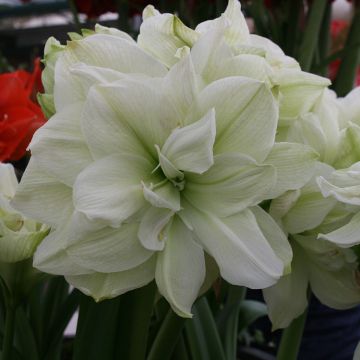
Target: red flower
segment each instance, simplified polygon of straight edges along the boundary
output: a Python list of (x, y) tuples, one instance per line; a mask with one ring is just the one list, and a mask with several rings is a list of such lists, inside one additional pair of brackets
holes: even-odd
[(40, 77), (41, 73), (40, 64), (40, 60), (36, 59), (33, 72), (31, 73), (21, 70), (10, 73), (5, 73), (0, 75), (0, 86), (1, 90), (0, 95), (0, 161), (16, 161), (20, 159), (25, 155), (27, 147), (36, 129), (45, 124), (45, 118), (39, 106), (36, 102), (36, 93), (42, 90), (42, 86)]
[(78, 12), (86, 14), (89, 18), (95, 18), (101, 15), (102, 14), (110, 11), (115, 12), (116, 10), (115, 1), (111, 0), (75, 0), (75, 4), (77, 8)]

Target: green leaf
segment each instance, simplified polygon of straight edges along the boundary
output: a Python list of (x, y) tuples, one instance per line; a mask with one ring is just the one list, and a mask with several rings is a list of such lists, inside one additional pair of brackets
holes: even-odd
[(159, 359), (166, 360), (170, 359), (175, 347), (180, 339), (181, 332), (185, 324), (186, 319), (179, 316), (174, 313), (173, 310), (169, 309), (167, 314), (154, 341), (149, 354), (146, 360), (157, 360)]
[(267, 315), (267, 308), (265, 304), (261, 302), (250, 300), (244, 300), (239, 307), (239, 313), (238, 334), (244, 330), (259, 318)]
[(299, 61), (301, 68), (305, 71), (309, 71), (311, 67), (314, 57), (316, 47), (319, 37), (322, 21), (326, 8), (327, 0), (315, 0), (311, 7), (309, 16), (299, 51)]
[[(22, 306), (17, 307), (15, 323), (16, 328), (15, 333), (17, 345), (22, 353), (22, 356), (28, 360), (40, 360), (39, 354), (38, 347), (35, 339), (34, 332), (27, 316)], [(53, 355), (55, 358), (54, 348), (53, 350)]]
[(105, 360), (113, 360), (116, 343), (116, 339), (118, 320), (117, 314), (118, 314), (121, 298), (118, 298), (104, 301), (100, 303), (96, 303), (89, 297), (82, 295), (80, 302), (80, 308), (79, 317), (75, 341), (74, 344), (74, 351), (73, 360), (96, 360), (100, 359)]
[(194, 316), (192, 320), (187, 321), (185, 325), (185, 329), (184, 333), (187, 346), (189, 353), (191, 359), (202, 360), (225, 360), (225, 356), (224, 352), (217, 327), (206, 297), (202, 297), (194, 304), (193, 311)]

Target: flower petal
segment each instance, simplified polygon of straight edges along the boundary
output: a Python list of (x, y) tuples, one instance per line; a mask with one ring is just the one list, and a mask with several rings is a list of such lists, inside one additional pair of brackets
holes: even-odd
[(76, 210), (82, 212), (90, 219), (101, 219), (111, 226), (118, 226), (125, 220), (143, 207), (146, 203), (143, 195), (141, 182), (147, 179), (151, 173), (153, 166), (147, 159), (139, 156), (127, 154), (121, 155), (111, 155), (95, 162), (84, 170), (78, 177), (74, 185), (74, 205)]
[(186, 317), (192, 317), (191, 308), (197, 297), (202, 284), (205, 278), (205, 264), (204, 253), (200, 246), (193, 242), (191, 233), (178, 217), (175, 217), (166, 234), (167, 238), (164, 250), (158, 254), (155, 279), (160, 292), (167, 300), (170, 304), (172, 308), (179, 316)]
[(72, 198), (72, 189), (40, 169), (33, 157), (29, 162), (22, 179), (17, 189), (16, 194), (11, 203), (13, 207), (29, 217), (52, 226), (60, 225), (64, 215), (73, 209)]
[(154, 207), (150, 207), (145, 213), (141, 221), (138, 233), (138, 237), (141, 243), (146, 249), (156, 251), (163, 250), (165, 244), (165, 240), (166, 236), (163, 235), (165, 227), (174, 213), (167, 209)]
[(216, 118), (216, 139), (214, 147), (214, 153), (217, 154), (225, 152), (238, 152), (246, 154), (258, 161), (262, 161), (266, 158), (274, 143), (278, 115), (277, 111), (278, 107), (273, 96), (268, 88), (264, 83), (244, 77), (228, 77), (223, 79), (215, 81), (208, 86), (199, 94), (196, 107), (191, 113), (197, 115), (197, 119), (188, 119), (189, 122), (193, 122), (208, 112), (211, 108), (215, 108)]
[(76, 241), (69, 245), (66, 250), (70, 258), (82, 267), (98, 272), (116, 272), (128, 270), (136, 267), (148, 260), (152, 256), (153, 252), (146, 249), (142, 246), (137, 236), (139, 225), (136, 223), (125, 223), (119, 228), (113, 228), (107, 227), (94, 231), (88, 231), (81, 234), (82, 236), (77, 238)]
[(263, 295), (268, 308), (268, 314), (272, 324), (272, 329), (274, 330), (288, 327), (292, 321), (303, 313), (307, 307), (308, 303), (307, 295), (308, 285), (308, 269), (303, 260), (304, 255), (302, 250), (298, 245), (294, 247), (294, 256), (291, 273), (284, 276), (274, 285), (263, 290)]
[(164, 93), (161, 79), (151, 81), (126, 79), (114, 84), (102, 85), (98, 85), (98, 90), (106, 100), (109, 105), (117, 115), (117, 121), (125, 125), (121, 125), (128, 128), (126, 134), (132, 133), (131, 138), (137, 139), (145, 148), (148, 153), (155, 159), (157, 155), (154, 145), (159, 145), (160, 149), (171, 132), (183, 120), (177, 117), (177, 112), (170, 100), (169, 94)]
[(75, 104), (65, 108), (61, 111), (56, 113), (47, 123), (36, 132), (29, 146), (33, 157), (39, 167), (45, 169), (47, 173), (67, 185), (72, 186), (78, 174), (88, 165), (93, 161), (80, 128), (80, 116), (82, 108), (80, 104)]
[(349, 247), (360, 244), (360, 213), (357, 213), (350, 221), (349, 223), (343, 226), (336, 230), (326, 234), (319, 234), (319, 238), (325, 239), (341, 247)]
[(258, 224), (260, 229), (269, 243), (275, 253), (282, 261), (284, 265), (284, 270), (285, 274), (291, 272), (291, 263), (293, 255), (291, 246), (286, 236), (272, 217), (265, 211), (261, 207), (257, 206), (250, 209), (254, 215)]
[(180, 210), (180, 195), (178, 190), (170, 182), (166, 182), (159, 187), (153, 189), (143, 184), (143, 191), (145, 199), (151, 204), (155, 207), (164, 208), (169, 209), (175, 212)]
[(296, 190), (301, 188), (311, 179), (314, 174), (316, 169), (315, 167), (318, 156), (316, 152), (310, 147), (305, 145), (293, 143), (276, 143), (264, 162), (265, 164), (269, 164), (274, 166), (277, 172), (277, 181), (275, 187), (270, 191), (269, 198), (275, 198), (289, 190)]
[(12, 198), (15, 194), (18, 183), (15, 173), (14, 168), (12, 164), (6, 164), (0, 163), (0, 194), (1, 194), (9, 198)]
[(323, 271), (325, 270), (315, 262), (312, 264), (313, 268), (310, 274), (310, 282), (311, 288), (316, 297), (324, 304), (332, 308), (341, 310), (350, 308), (360, 303), (360, 285), (356, 279), (355, 269), (348, 268), (344, 267), (343, 269), (336, 271)]
[(252, 288), (263, 288), (272, 285), (279, 279), (283, 272), (284, 268), (282, 261), (276, 255), (264, 236), (256, 221), (255, 217), (250, 210), (245, 210), (235, 215), (223, 219), (209, 213), (204, 213), (185, 203), (184, 208), (183, 215), (192, 226), (199, 242), (203, 247), (215, 260), (219, 266), (221, 275), (224, 279), (232, 284)]
[(191, 174), (187, 174), (185, 187), (183, 194), (189, 202), (200, 209), (211, 212), (220, 216), (227, 216), (238, 212), (249, 206), (255, 205), (265, 198), (265, 194), (274, 186), (276, 178), (276, 170), (270, 165), (259, 165), (252, 159), (244, 155), (233, 153), (214, 156), (215, 163), (207, 172), (201, 175)]
[(135, 268), (126, 271), (110, 273), (96, 273), (84, 275), (69, 275), (65, 276), (66, 280), (72, 285), (77, 288), (85, 294), (93, 297), (98, 302), (106, 299), (113, 298), (129, 291), (146, 285), (152, 281), (154, 277), (155, 267), (155, 257), (153, 256), (147, 261)]
[(190, 125), (180, 128), (175, 128), (166, 141), (161, 151), (171, 162), (177, 169), (201, 174), (207, 170), (213, 165), (213, 147), (215, 139), (216, 128), (215, 113), (213, 109), (212, 109), (200, 120)]

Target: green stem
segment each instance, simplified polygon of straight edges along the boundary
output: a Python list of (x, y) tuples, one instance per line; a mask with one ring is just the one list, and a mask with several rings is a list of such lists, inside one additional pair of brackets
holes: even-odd
[(81, 33), (81, 26), (78, 13), (74, 0), (68, 0), (68, 4), (73, 17), (74, 25), (75, 23), (76, 31), (79, 33)]
[(302, 70), (309, 71), (311, 67), (313, 60), (317, 43), (318, 43), (321, 26), (325, 12), (328, 0), (314, 0), (313, 4), (311, 7), (305, 31), (303, 35), (303, 39), (300, 47), (298, 59), (301, 66)]
[(2, 360), (11, 360), (12, 358), (14, 334), (15, 315), (16, 309), (14, 305), (9, 303), (6, 307), (5, 329), (4, 334), (3, 348), (2, 355)]
[(159, 359), (166, 360), (170, 358), (177, 343), (181, 334), (181, 332), (185, 324), (186, 319), (180, 317), (173, 312), (170, 308), (159, 331), (156, 337), (147, 359), (148, 360), (155, 360)]
[(285, 34), (284, 50), (288, 56), (294, 56), (296, 48), (298, 36), (300, 15), (303, 10), (303, 4), (302, 0), (294, 0), (288, 2), (288, 20), (286, 24), (286, 28), (287, 30)]
[(283, 331), (278, 351), (277, 356), (277, 360), (297, 360), (302, 338), (307, 316), (307, 311), (303, 311), (305, 312), (297, 318), (293, 320), (289, 326), (285, 329)]
[[(329, 1), (326, 6), (325, 13), (324, 12), (323, 22), (319, 36), (319, 42), (318, 46), (319, 52), (319, 58), (320, 56), (319, 62), (321, 63), (328, 57), (329, 51), (330, 36), (331, 14), (331, 4)], [(327, 69), (325, 66), (318, 75), (327, 76)], [(316, 68), (314, 65), (311, 69), (312, 74)]]
[(360, 60), (360, 48), (359, 44), (360, 24), (360, 7), (357, 7), (355, 13), (347, 39), (344, 50), (345, 50), (336, 79), (335, 78), (334, 89), (338, 96), (346, 96), (347, 93), (350, 92), (354, 85), (354, 80), (356, 76), (357, 70)]
[(116, 0), (116, 4), (118, 15), (118, 28), (123, 31), (128, 32), (129, 32), (128, 13), (129, 8), (128, 7), (128, 1), (126, 0)]
[(151, 317), (153, 311), (154, 305), (154, 300), (156, 292), (156, 286), (153, 281), (151, 284), (136, 291), (136, 296), (134, 300), (133, 324), (132, 329), (132, 334), (129, 345), (130, 349), (129, 356), (129, 360), (134, 360), (145, 359), (146, 349)]

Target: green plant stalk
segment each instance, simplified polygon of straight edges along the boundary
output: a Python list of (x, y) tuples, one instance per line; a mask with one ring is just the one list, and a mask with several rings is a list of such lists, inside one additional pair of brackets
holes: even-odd
[(129, 346), (128, 360), (138, 360), (145, 359), (147, 347), (147, 342), (149, 331), (151, 317), (154, 307), (154, 300), (156, 292), (156, 286), (154, 282), (144, 287), (134, 291), (132, 319), (131, 317), (132, 324), (129, 330), (130, 332), (128, 347)]
[(289, 326), (285, 329), (283, 331), (276, 359), (279, 360), (297, 360), (302, 338), (307, 316), (307, 310), (305, 310), (304, 313), (297, 318), (293, 320)]
[[(330, 46), (329, 47), (330, 39), (330, 35), (331, 13), (331, 4), (329, 1), (326, 6), (325, 12), (323, 17), (323, 21), (320, 32), (319, 37), (318, 47), (319, 55), (319, 62), (321, 63), (327, 58), (329, 54), (329, 50)], [(320, 72), (319, 75), (323, 76), (327, 76), (327, 67), (323, 67)], [(317, 68), (312, 65), (311, 72), (313, 72)]]
[[(299, 22), (301, 11), (302, 13), (303, 4), (302, 0), (294, 0), (288, 2), (288, 16), (287, 29), (285, 37), (285, 44), (283, 44), (285, 53), (290, 56), (294, 56), (295, 53), (299, 29)], [(282, 44), (278, 44), (281, 46)]]
[(338, 96), (342, 97), (347, 95), (347, 93), (351, 91), (354, 85), (354, 80), (356, 76), (358, 66), (360, 62), (360, 46), (359, 42), (360, 26), (360, 7), (357, 7), (354, 16), (347, 39), (344, 49), (344, 55), (341, 62), (334, 84), (334, 89)]
[(118, 28), (123, 31), (128, 32), (129, 32), (129, 28), (128, 19), (129, 21), (128, 14), (128, 1), (126, 0), (116, 0), (116, 4), (118, 15)]
[(170, 359), (171, 356), (176, 345), (180, 338), (181, 333), (187, 319), (180, 317), (173, 312), (170, 308), (159, 331), (156, 337), (147, 359), (148, 360), (155, 360), (159, 359), (166, 360)]
[(14, 328), (15, 322), (15, 316), (16, 310), (15, 306), (11, 303), (8, 303), (6, 307), (5, 327), (4, 336), (3, 347), (2, 356), (2, 360), (11, 360), (12, 358), (12, 353), (14, 337), (15, 327)]
[(68, 0), (68, 4), (73, 17), (74, 25), (75, 23), (76, 31), (79, 33), (81, 33), (81, 26), (78, 13), (74, 0)]
[(303, 71), (310, 71), (311, 66), (313, 61), (317, 43), (318, 43), (320, 34), (321, 26), (325, 12), (328, 0), (314, 0), (312, 7), (311, 7), (305, 31), (304, 32), (302, 42), (300, 47), (299, 52), (298, 60)]

